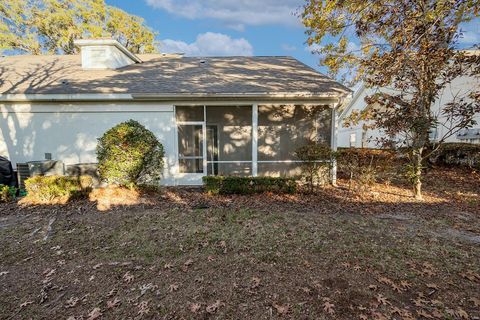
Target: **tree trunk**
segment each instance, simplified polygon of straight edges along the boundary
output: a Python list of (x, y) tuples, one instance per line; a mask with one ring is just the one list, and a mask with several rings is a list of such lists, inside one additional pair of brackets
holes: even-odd
[(419, 200), (423, 200), (422, 191), (421, 187), (422, 187), (421, 179), (422, 171), (422, 148), (418, 149), (413, 151), (413, 163), (412, 182), (414, 191), (415, 199)]

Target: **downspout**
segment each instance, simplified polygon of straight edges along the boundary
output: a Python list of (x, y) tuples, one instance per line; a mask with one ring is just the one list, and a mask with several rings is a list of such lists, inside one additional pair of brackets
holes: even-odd
[[(332, 105), (331, 128), (331, 149), (334, 154), (337, 150), (337, 141), (338, 129), (337, 108), (340, 104), (340, 102), (339, 102)], [(332, 157), (331, 162), (331, 182), (333, 186), (337, 186), (337, 162), (335, 157)]]

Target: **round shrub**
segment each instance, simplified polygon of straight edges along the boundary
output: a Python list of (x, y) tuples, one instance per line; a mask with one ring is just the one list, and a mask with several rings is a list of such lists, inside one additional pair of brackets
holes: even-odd
[(102, 137), (98, 139), (97, 152), (99, 175), (106, 183), (127, 186), (150, 185), (155, 185), (159, 183), (163, 169), (163, 164), (164, 150), (162, 145), (157, 139), (153, 133), (136, 121), (132, 120), (128, 120), (115, 126), (107, 131)]

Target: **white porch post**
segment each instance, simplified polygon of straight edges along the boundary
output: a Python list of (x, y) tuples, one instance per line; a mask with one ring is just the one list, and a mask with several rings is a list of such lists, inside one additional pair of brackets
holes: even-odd
[[(332, 110), (332, 114), (331, 135), (331, 148), (333, 152), (337, 151), (337, 135), (338, 127), (337, 114), (336, 110), (337, 104), (334, 104)], [(336, 185), (337, 173), (337, 164), (336, 159), (332, 159), (331, 179), (331, 183), (335, 186)]]
[(206, 120), (206, 107), (204, 104), (203, 109), (203, 114), (204, 116), (202, 126), (202, 136), (203, 152), (202, 150), (203, 158), (203, 176), (207, 176), (208, 169), (207, 158), (207, 139)]
[(258, 165), (257, 161), (258, 149), (258, 104), (253, 104), (252, 107), (252, 176), (257, 176), (258, 172)]

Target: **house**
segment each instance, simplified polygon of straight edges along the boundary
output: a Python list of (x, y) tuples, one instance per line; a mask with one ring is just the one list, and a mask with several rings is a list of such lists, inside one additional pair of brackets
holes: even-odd
[[(361, 121), (357, 124), (350, 126), (346, 125), (345, 121), (354, 111), (361, 112), (367, 107), (365, 97), (373, 94), (379, 89), (371, 88), (367, 88), (362, 84), (354, 94), (350, 102), (346, 103), (346, 107), (339, 113), (338, 122), (338, 147), (377, 148), (381, 147), (378, 139), (384, 136), (380, 129), (366, 129), (365, 122)], [(461, 97), (480, 87), (480, 78), (464, 76), (456, 79), (445, 88), (436, 102), (432, 109), (433, 114), (438, 118), (438, 126), (431, 131), (430, 137), (431, 141), (437, 141), (445, 136), (453, 126), (441, 112), (443, 106), (447, 103), (451, 102), (456, 96)], [(477, 123), (473, 128), (463, 129), (457, 133), (447, 137), (444, 142), (453, 142), (480, 143), (480, 114), (477, 114), (475, 118)], [(379, 90), (389, 91), (389, 89), (383, 88)]]
[(114, 39), (85, 39), (77, 41), (81, 54), (66, 56), (12, 56), (0, 58), (0, 155), (7, 157), (15, 164), (35, 160), (52, 159), (61, 160), (67, 168), (76, 168), (95, 163), (97, 139), (108, 129), (121, 122), (130, 119), (138, 120), (156, 135), (165, 148), (165, 167), (163, 185), (191, 185), (200, 184), (204, 175), (288, 176), (298, 174), (299, 164), (293, 154), (296, 148), (310, 141), (326, 142), (335, 148), (335, 122), (337, 109), (350, 90), (291, 57), (272, 56), (266, 57), (185, 57), (179, 54), (162, 54), (134, 55)]

